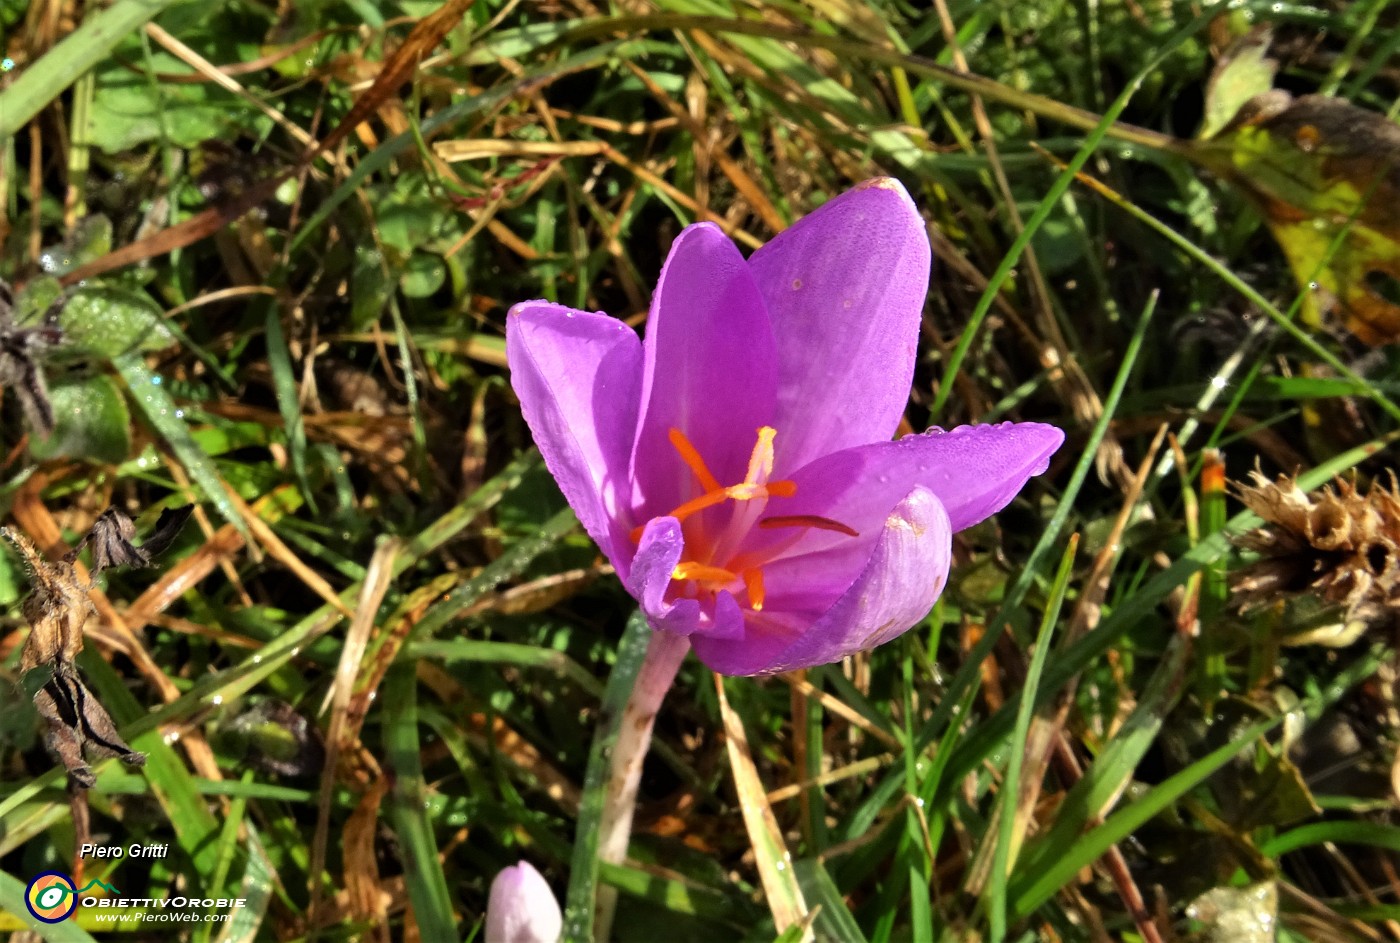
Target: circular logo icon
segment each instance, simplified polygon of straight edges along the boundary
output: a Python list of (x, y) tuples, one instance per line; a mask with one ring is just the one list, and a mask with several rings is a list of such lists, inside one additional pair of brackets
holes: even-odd
[(28, 910), (39, 921), (52, 924), (64, 921), (75, 911), (78, 900), (77, 891), (70, 878), (61, 872), (49, 871), (40, 874), (31, 880), (27, 886), (25, 899)]

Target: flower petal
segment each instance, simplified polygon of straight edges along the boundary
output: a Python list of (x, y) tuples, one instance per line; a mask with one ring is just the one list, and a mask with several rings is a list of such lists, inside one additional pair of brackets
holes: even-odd
[[(1045, 472), (1050, 457), (1064, 441), (1063, 431), (1041, 423), (1007, 423), (961, 427), (948, 431), (934, 429), (894, 441), (849, 449), (823, 457), (792, 474), (797, 493), (783, 505), (783, 515), (817, 515), (836, 521), (863, 534), (880, 521), (888, 508), (917, 484), (936, 494), (946, 510), (953, 532), (973, 526), (1006, 506), (1032, 476)], [(796, 545), (794, 552), (805, 553), (849, 539), (840, 533), (820, 532)]]
[(668, 435), (673, 427), (685, 435), (719, 481), (727, 484), (742, 480), (758, 427), (769, 424), (776, 397), (777, 371), (773, 333), (758, 289), (739, 250), (714, 224), (704, 223), (688, 227), (675, 239), (654, 295), (644, 339), (643, 405), (634, 453), (635, 503), (641, 520), (667, 512), (698, 493), (694, 476), (677, 455)]
[(547, 465), (587, 532), (623, 574), (630, 554), (623, 503), (630, 500), (629, 463), (636, 426), (642, 371), (641, 344), (635, 332), (622, 322), (605, 315), (582, 312), (542, 301), (514, 305), (507, 319), (507, 356), (513, 386), (528, 424)]
[(717, 594), (713, 613), (706, 613), (696, 599), (684, 598), (667, 601), (665, 597), (684, 548), (684, 536), (679, 522), (674, 517), (658, 517), (649, 521), (644, 528), (629, 573), (624, 579), (625, 588), (638, 602), (653, 629), (699, 638), (697, 633), (720, 637), (736, 637), (742, 634), (743, 618), (736, 602), (728, 592)]
[(951, 528), (939, 498), (925, 488), (916, 487), (886, 516), (868, 562), (847, 590), (791, 643), (777, 650), (763, 640), (755, 646), (747, 636), (742, 642), (725, 644), (698, 637), (693, 640), (697, 655), (715, 670), (730, 674), (767, 674), (834, 662), (859, 651), (868, 650), (893, 639), (919, 622), (929, 611), (946, 585), (951, 559)]
[(776, 477), (782, 477), (824, 454), (892, 438), (909, 396), (922, 311), (930, 273), (931, 251), (925, 224), (903, 186), (891, 179), (878, 177), (829, 201), (755, 252), (749, 263), (771, 317), (779, 365)]

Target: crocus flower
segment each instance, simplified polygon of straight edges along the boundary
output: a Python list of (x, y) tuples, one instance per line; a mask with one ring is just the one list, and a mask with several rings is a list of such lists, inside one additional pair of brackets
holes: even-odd
[(485, 943), (558, 943), (562, 930), (562, 916), (560, 908), (547, 882), (532, 865), (523, 860), (515, 866), (505, 868), (495, 877), (490, 888), (485, 927)]
[(876, 178), (830, 201), (745, 259), (718, 227), (707, 222), (687, 227), (674, 241), (654, 295), (643, 341), (622, 321), (541, 301), (517, 304), (507, 320), (507, 354), (514, 389), (548, 467), (588, 533), (604, 552), (656, 631), (688, 635), (697, 656), (716, 672), (733, 675), (763, 674), (832, 662), (895, 638), (924, 618), (947, 583), (952, 535), (1005, 507), (1031, 476), (1043, 472), (1064, 434), (1052, 426), (1027, 422), (937, 430), (892, 441), (909, 394), (932, 254), (924, 223), (899, 182)]

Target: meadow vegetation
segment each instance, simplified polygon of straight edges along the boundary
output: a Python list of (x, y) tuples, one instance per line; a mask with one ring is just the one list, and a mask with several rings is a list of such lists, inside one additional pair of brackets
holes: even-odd
[[(180, 926), (188, 940), (479, 939), (492, 876), (526, 858), (563, 898), (616, 888), (618, 941), (1375, 941), (1400, 938), (1399, 514), (1392, 513), (1400, 367), (1400, 11), (1384, 0), (1208, 3), (1118, 0), (644, 0), (259, 2), (0, 0), (0, 273), (14, 292), (0, 325), (0, 518), (56, 562), (113, 506), (149, 535), (163, 511), (193, 504), (193, 516), (158, 558), (103, 570), (75, 666), (145, 767), (105, 760), (85, 790), (44, 750), (21, 605), (33, 575), (19, 552), (0, 556), (0, 932), (29, 929), (25, 883), (51, 869), (142, 897), (243, 898), (225, 921)], [(659, 715), (625, 864), (577, 868), (575, 823), (603, 786), (587, 773), (594, 733), (618, 715), (608, 677), (635, 667), (635, 605), (576, 521), (533, 446), (505, 370), (506, 309), (541, 297), (641, 324), (670, 241), (691, 221), (714, 220), (747, 252), (859, 180), (898, 178), (928, 220), (935, 261), (903, 432), (1007, 420), (1053, 423), (1068, 435), (1050, 468), (995, 518), (956, 537), (951, 584), (925, 621), (892, 643), (835, 664), (762, 679), (722, 679), (688, 658)], [(164, 858), (76, 859), (89, 842), (170, 846)], [(107, 933), (86, 907), (42, 932), (56, 941)]]

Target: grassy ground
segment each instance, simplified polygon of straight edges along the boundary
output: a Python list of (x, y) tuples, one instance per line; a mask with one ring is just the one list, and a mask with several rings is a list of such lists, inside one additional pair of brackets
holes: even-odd
[[(78, 843), (169, 843), (167, 858), (82, 861), (82, 873), (136, 897), (243, 897), (230, 920), (180, 927), (189, 939), (478, 939), (491, 876), (525, 857), (564, 895), (590, 742), (631, 604), (575, 522), (532, 447), (504, 371), (503, 314), (513, 301), (543, 297), (641, 322), (666, 246), (689, 221), (717, 219), (747, 251), (853, 182), (884, 173), (903, 180), (931, 222), (936, 262), (907, 420), (912, 429), (1012, 418), (1054, 422), (1069, 436), (1053, 467), (994, 521), (959, 536), (952, 586), (922, 626), (852, 662), (767, 680), (715, 680), (691, 658), (660, 713), (628, 863), (600, 875), (619, 890), (618, 940), (800, 940), (841, 940), (1375, 940), (1400, 938), (1393, 604), (1356, 638), (1284, 646), (1301, 629), (1339, 621), (1305, 600), (1238, 614), (1226, 587), (1242, 559), (1224, 535), (1257, 524), (1222, 487), (1257, 466), (1316, 487), (1353, 468), (1363, 486), (1393, 464), (1400, 260), (1385, 112), (1396, 109), (1400, 14), (1388, 3), (1137, 3), (656, 0), (604, 9), (587, 2), (311, 3), (0, 0), (0, 244), (21, 323), (60, 296), (66, 343), (40, 357), (57, 425), (38, 435), (14, 369), (5, 378), (1, 502), (7, 523), (61, 554), (109, 504), (136, 513), (195, 502), (195, 519), (156, 569), (105, 574), (79, 666), (147, 767), (103, 763), (92, 791), (69, 795), (20, 687), (0, 684), (0, 931), (28, 927), (23, 886), (42, 870), (72, 872)], [(1225, 127), (1238, 105), (1270, 82), (1257, 64), (1211, 80), (1217, 57), (1251, 27), (1270, 24), (1279, 89), (1337, 95), (1373, 117)], [(723, 731), (739, 721), (792, 865), (745, 828)], [(17, 683), (26, 570), (0, 557), (0, 674)], [(51, 939), (104, 932), (86, 906)]]

